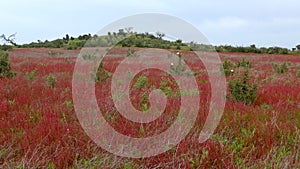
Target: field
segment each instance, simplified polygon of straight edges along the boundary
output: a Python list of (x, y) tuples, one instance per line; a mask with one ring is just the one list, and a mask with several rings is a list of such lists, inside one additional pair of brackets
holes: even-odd
[[(197, 84), (201, 92), (200, 107), (196, 122), (188, 136), (172, 149), (164, 153), (154, 157), (139, 159), (134, 159), (119, 157), (107, 152), (95, 144), (87, 135), (82, 128), (75, 113), (72, 97), (72, 80), (75, 63), (79, 50), (47, 49), (38, 48), (36, 49), (14, 49), (9, 56), (12, 68), (16, 75), (12, 78), (0, 78), (0, 168), (140, 168), (295, 168), (300, 168), (300, 135), (299, 131), (300, 123), (300, 55), (278, 55), (235, 53), (219, 53), (220, 57), (236, 63), (244, 58), (252, 62), (252, 67), (249, 71), (250, 81), (258, 83), (257, 94), (257, 101), (253, 104), (245, 104), (227, 98), (225, 109), (221, 121), (212, 137), (204, 143), (199, 143), (198, 137), (207, 115), (210, 92), (210, 84), (201, 61), (192, 56), (191, 52), (182, 52), (182, 57), (196, 74)], [(144, 137), (157, 134), (165, 130), (174, 120), (178, 112), (178, 103), (181, 99), (176, 96), (177, 87), (166, 73), (153, 70), (141, 72), (140, 76), (144, 75), (149, 83), (143, 84), (137, 84), (140, 80), (136, 77), (132, 84), (136, 84), (131, 93), (133, 99), (131, 100), (137, 109), (147, 109), (148, 104), (147, 99), (143, 94), (149, 94), (151, 86), (159, 88), (163, 81), (169, 82), (170, 87), (166, 89), (169, 93), (166, 111), (156, 122), (147, 125), (129, 122), (117, 112), (110, 94), (110, 77), (105, 78), (96, 83), (96, 94), (99, 106), (105, 118), (118, 132), (137, 137)], [(112, 74), (120, 62), (125, 58), (128, 51), (126, 48), (116, 48), (108, 54), (113, 56), (104, 59), (103, 69)], [(283, 72), (278, 72), (274, 65), (279, 65), (286, 63), (287, 69)], [(226, 77), (228, 82), (242, 74), (236, 74)], [(193, 93), (186, 92), (187, 97)]]

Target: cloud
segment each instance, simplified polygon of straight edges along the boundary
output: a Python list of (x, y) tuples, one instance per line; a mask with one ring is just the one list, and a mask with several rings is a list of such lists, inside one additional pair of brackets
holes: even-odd
[(61, 36), (67, 33), (74, 36), (84, 33), (95, 33), (103, 27), (108, 24), (123, 17), (141, 13), (149, 13), (153, 12), (169, 14), (176, 16), (185, 20), (196, 26), (201, 31), (214, 43), (221, 44), (242, 44), (257, 43), (271, 46), (279, 44), (285, 44), (291, 47), (295, 44), (300, 43), (300, 29), (300, 11), (298, 8), (300, 5), (300, 0), (266, 0), (262, 1), (258, 0), (247, 0), (243, 1), (237, 0), (188, 0), (184, 1), (174, 0), (154, 0), (150, 1), (132, 0), (88, 0), (84, 1), (80, 0), (29, 0), (25, 1), (21, 0), (11, 0), (1, 2), (0, 19), (3, 23), (0, 28), (0, 34), (4, 33), (7, 34), (18, 32), (18, 43), (34, 41), (38, 39), (53, 39)]
[(246, 20), (241, 18), (235, 17), (223, 17), (218, 19), (212, 20), (206, 20), (200, 24), (200, 28), (201, 27), (204, 29), (211, 29), (215, 30), (220, 29), (218, 30), (227, 29), (225, 30), (232, 29), (241, 29), (246, 27), (250, 25), (249, 21)]

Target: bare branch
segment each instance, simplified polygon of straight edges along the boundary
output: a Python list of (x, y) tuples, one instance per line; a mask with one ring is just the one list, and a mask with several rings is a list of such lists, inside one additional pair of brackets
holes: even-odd
[(15, 46), (18, 46), (16, 42), (15, 41), (15, 37), (17, 33), (15, 33), (11, 35), (7, 37), (6, 37), (3, 33), (0, 37), (3, 41), (11, 44)]

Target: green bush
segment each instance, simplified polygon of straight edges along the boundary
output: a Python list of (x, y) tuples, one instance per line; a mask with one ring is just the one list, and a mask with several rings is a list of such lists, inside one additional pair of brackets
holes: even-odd
[(249, 72), (247, 67), (242, 78), (236, 78), (235, 80), (231, 80), (229, 83), (229, 90), (231, 94), (231, 97), (234, 101), (243, 102), (246, 104), (255, 103), (257, 98), (257, 85), (256, 83), (252, 84), (250, 83)]
[(13, 49), (13, 46), (7, 45), (0, 45), (0, 50), (7, 51), (9, 51)]
[(143, 88), (147, 86), (147, 77), (145, 76), (139, 76), (136, 83), (134, 84), (134, 88)]
[(84, 53), (83, 55), (82, 53), (82, 58), (85, 60), (96, 60), (97, 58), (98, 57), (94, 54), (88, 53)]
[(111, 73), (104, 69), (99, 69), (96, 74), (96, 78), (95, 81), (98, 82), (102, 82), (110, 78), (111, 77)]
[(300, 77), (300, 70), (298, 70), (296, 74), (297, 77)]
[(55, 76), (51, 74), (47, 76), (46, 81), (47, 85), (52, 88), (54, 88), (56, 84), (57, 81), (56, 80)]
[(166, 96), (171, 96), (173, 92), (171, 86), (170, 88), (170, 83), (168, 79), (163, 79), (160, 84), (159, 89), (163, 91)]
[(236, 65), (232, 62), (226, 59), (225, 59), (223, 63), (222, 64), (224, 72), (225, 77), (226, 76), (230, 76), (233, 75), (234, 72), (231, 70), (234, 70), (235, 66)]
[(8, 52), (0, 50), (0, 78), (10, 78), (14, 76), (15, 74), (15, 73), (11, 71), (11, 68), (10, 63), (8, 57)]
[(142, 111), (144, 111), (148, 110), (148, 107), (149, 99), (146, 93), (143, 93), (140, 101), (140, 107)]
[(35, 70), (31, 71), (32, 72), (27, 72), (26, 75), (28, 81), (31, 81), (35, 79), (37, 72), (36, 68)]
[(252, 68), (252, 63), (248, 60), (244, 58), (242, 60), (237, 63), (237, 67), (251, 68)]
[(286, 62), (282, 63), (281, 65), (275, 64), (273, 64), (273, 66), (275, 70), (276, 73), (281, 73), (282, 74), (287, 72), (288, 70), (288, 66)]
[(66, 44), (66, 49), (71, 50), (81, 49), (85, 44), (86, 42), (86, 40), (82, 40), (76, 39), (77, 40), (72, 40), (68, 41), (67, 46)]
[(112, 76), (112, 74), (103, 68), (104, 64), (105, 63), (101, 62), (98, 68), (95, 79), (95, 82), (102, 82), (108, 79)]
[(126, 55), (128, 57), (136, 57), (139, 55), (137, 55), (135, 50), (132, 48), (128, 48)]

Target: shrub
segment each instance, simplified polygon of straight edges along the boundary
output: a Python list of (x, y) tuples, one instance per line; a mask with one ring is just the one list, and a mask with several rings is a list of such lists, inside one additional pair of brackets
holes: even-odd
[(95, 81), (97, 82), (101, 82), (106, 80), (111, 77), (111, 73), (104, 69), (99, 69), (96, 74), (96, 78)]
[(186, 68), (182, 63), (182, 54), (179, 52), (177, 53), (178, 57), (178, 64), (176, 65), (175, 66), (172, 62), (170, 66), (171, 72), (172, 73), (174, 73), (175, 75), (179, 75), (183, 74), (186, 70)]
[(7, 51), (9, 51), (13, 49), (13, 46), (7, 45), (0, 45), (0, 50)]
[(281, 73), (282, 74), (287, 72), (288, 71), (288, 67), (286, 62), (282, 63), (281, 65), (275, 64), (273, 64), (273, 68), (274, 67), (276, 73)]
[(73, 50), (80, 49), (85, 45), (86, 41), (87, 40), (84, 40), (80, 39), (82, 40), (78, 39), (80, 40), (75, 39), (77, 40), (72, 40), (68, 41), (68, 45), (67, 43), (66, 48), (68, 50)]
[(136, 57), (139, 55), (137, 55), (135, 50), (132, 48), (128, 48), (126, 55), (128, 57)]
[(73, 108), (73, 104), (72, 101), (66, 100), (68, 101), (65, 101), (66, 106), (68, 109), (72, 109)]
[(296, 74), (297, 77), (300, 77), (300, 70), (298, 70)]
[(159, 89), (163, 91), (166, 96), (171, 96), (173, 92), (171, 86), (170, 88), (170, 83), (167, 79), (163, 79), (160, 84)]
[(56, 84), (56, 79), (54, 75), (51, 74), (47, 76), (46, 81), (47, 85), (52, 88), (54, 88)]
[(139, 76), (136, 83), (134, 84), (134, 88), (142, 88), (146, 87), (147, 83), (147, 77), (145, 76)]
[(0, 78), (10, 78), (14, 76), (15, 74), (15, 73), (11, 71), (11, 68), (10, 63), (8, 57), (8, 52), (0, 50)]
[(242, 78), (236, 78), (235, 80), (231, 80), (229, 83), (229, 90), (231, 94), (232, 99), (235, 101), (243, 102), (246, 104), (255, 103), (257, 98), (257, 93), (256, 95), (257, 89), (257, 83), (251, 84), (250, 81), (248, 69), (247, 67)]
[(30, 81), (34, 80), (36, 76), (37, 72), (36, 68), (35, 70), (32, 71), (28, 73), (26, 73), (27, 80)]
[(94, 54), (88, 53), (84, 53), (83, 55), (82, 53), (82, 58), (85, 60), (96, 60), (97, 58), (98, 57)]
[(50, 56), (63, 55), (63, 52), (51, 51), (49, 51), (48, 54)]
[(140, 107), (142, 111), (144, 111), (148, 110), (148, 107), (149, 99), (146, 93), (143, 93), (140, 101)]
[(252, 67), (252, 63), (248, 60), (244, 58), (242, 60), (237, 63), (237, 67), (251, 68)]
[(233, 75), (233, 71), (231, 70), (234, 70), (235, 64), (232, 62), (226, 59), (225, 59), (223, 63), (222, 64), (224, 70), (224, 74), (225, 76), (229, 76)]

